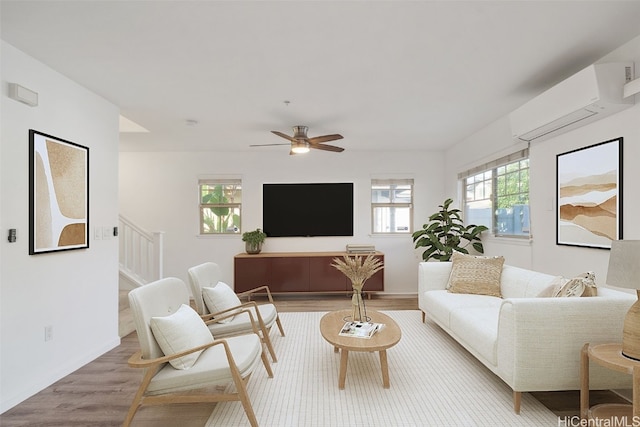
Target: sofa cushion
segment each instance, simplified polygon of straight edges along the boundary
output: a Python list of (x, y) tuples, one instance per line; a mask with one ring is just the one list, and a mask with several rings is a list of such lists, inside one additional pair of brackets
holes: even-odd
[[(169, 316), (157, 317), (151, 317), (150, 322), (150, 327), (155, 338), (164, 355), (173, 355), (206, 344), (212, 343), (214, 339), (209, 329), (199, 315), (189, 306), (182, 304), (178, 310)], [(170, 363), (175, 369), (188, 369), (192, 367), (202, 352), (198, 351), (176, 359), (171, 360)]]
[(501, 292), (503, 298), (526, 298), (535, 297), (552, 283), (555, 277), (551, 275), (508, 265), (504, 265), (501, 278)]
[(504, 262), (503, 256), (493, 257), (486, 257), (466, 255), (455, 251), (452, 256), (452, 265), (451, 274), (449, 279), (448, 290), (453, 293), (474, 294), (494, 296), (501, 297), (500, 284), (500, 280)]
[(445, 290), (433, 290), (424, 293), (425, 313), (443, 327), (451, 328), (451, 313), (460, 309), (465, 310), (471, 308), (490, 308), (497, 312), (502, 302), (500, 298), (491, 296), (471, 294), (459, 294), (451, 293)]
[(471, 348), (479, 355), (495, 366), (497, 365), (497, 347), (499, 310), (499, 306), (476, 307), (458, 308), (451, 313), (450, 328), (458, 337), (467, 348)]
[[(241, 305), (241, 301), (232, 289), (225, 282), (218, 282), (215, 287), (203, 287), (202, 290), (203, 298), (206, 306), (210, 313), (214, 314)], [(233, 315), (219, 321), (219, 323), (230, 323), (233, 319)], [(241, 309), (238, 309), (224, 314), (226, 315), (233, 314)]]

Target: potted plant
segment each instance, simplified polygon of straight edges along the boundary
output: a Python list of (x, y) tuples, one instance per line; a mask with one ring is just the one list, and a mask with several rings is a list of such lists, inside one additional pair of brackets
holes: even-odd
[(424, 261), (431, 259), (442, 261), (449, 261), (454, 251), (466, 254), (470, 253), (466, 248), (471, 244), (474, 250), (480, 253), (484, 253), (481, 237), (482, 232), (488, 230), (486, 226), (473, 224), (465, 226), (459, 209), (450, 209), (450, 205), (454, 201), (450, 198), (445, 200), (443, 204), (439, 206), (441, 209), (429, 217), (429, 222), (423, 225), (423, 228), (413, 233), (412, 236), (416, 249), (421, 247), (425, 248), (422, 255)]
[(265, 240), (267, 236), (260, 228), (253, 231), (245, 232), (242, 235), (242, 239), (245, 243), (245, 249), (248, 254), (256, 254), (261, 252), (262, 245)]

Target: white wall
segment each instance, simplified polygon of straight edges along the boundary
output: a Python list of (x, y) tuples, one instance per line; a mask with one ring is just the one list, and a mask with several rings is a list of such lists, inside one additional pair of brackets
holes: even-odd
[[(119, 344), (118, 329), (118, 254), (117, 239), (91, 240), (89, 249), (28, 256), (29, 181), (28, 176), (28, 130), (33, 129), (89, 147), (90, 169), (90, 226), (117, 226), (118, 204), (118, 108), (2, 41), (1, 50), (1, 77), (2, 83), (0, 147), (0, 226), (2, 238), (0, 242), (0, 383), (1, 396), (0, 413), (8, 409)], [(39, 106), (30, 107), (8, 98), (8, 82), (16, 82), (39, 93)], [(7, 237), (9, 228), (17, 228), (17, 242), (9, 244)], [(53, 340), (44, 342), (44, 327), (53, 326)]]
[[(605, 284), (609, 252), (608, 250), (555, 245), (556, 210), (555, 192), (556, 186), (556, 155), (623, 136), (624, 140), (623, 147), (623, 239), (640, 239), (640, 224), (637, 220), (640, 215), (640, 200), (637, 185), (640, 180), (640, 168), (636, 167), (640, 153), (640, 95), (635, 95), (636, 105), (617, 114), (546, 141), (530, 144), (530, 195), (532, 230), (533, 238), (531, 242), (515, 242), (504, 239), (485, 239), (486, 255), (505, 255), (507, 263), (545, 272), (570, 277), (587, 270), (594, 270), (598, 284)], [(448, 150), (446, 154), (446, 173), (447, 193), (459, 193), (455, 181), (457, 173), (488, 160), (487, 157), (498, 157), (515, 150), (521, 146), (512, 142), (508, 117), (505, 116)], [(636, 76), (640, 76), (640, 36), (607, 55), (597, 62), (634, 61), (636, 65)]]
[(343, 251), (347, 243), (372, 244), (385, 254), (385, 292), (392, 294), (416, 293), (417, 289), (417, 265), (420, 253), (414, 250), (411, 235), (375, 237), (370, 236), (370, 178), (415, 178), (414, 224), (419, 227), (444, 199), (443, 153), (417, 152), (355, 152), (347, 150), (340, 154), (312, 150), (308, 155), (290, 156), (286, 150), (270, 149), (247, 152), (120, 153), (120, 205), (122, 214), (147, 230), (165, 232), (165, 276), (175, 276), (187, 281), (187, 268), (205, 261), (215, 261), (221, 266), (223, 278), (233, 284), (233, 256), (244, 251), (244, 244), (239, 236), (218, 236), (198, 237), (198, 204), (197, 181), (201, 175), (241, 176), (243, 184), (242, 218), (244, 231), (262, 227), (262, 184), (266, 182), (353, 182), (356, 199), (354, 237), (268, 238), (262, 251), (279, 252), (316, 251)]
[[(421, 251), (415, 251), (410, 237), (373, 237), (369, 235), (369, 180), (373, 177), (413, 177), (415, 181), (415, 204), (414, 229), (419, 228), (446, 197), (461, 201), (457, 174), (461, 171), (525, 147), (512, 141), (509, 117), (505, 115), (443, 153), (426, 152), (354, 152), (347, 150), (341, 154), (314, 152), (307, 156), (290, 156), (278, 150), (227, 153), (213, 152), (191, 153), (120, 153), (120, 193), (121, 213), (150, 231), (165, 231), (166, 244), (165, 275), (186, 279), (186, 269), (198, 263), (213, 259), (220, 264), (226, 281), (233, 283), (233, 256), (244, 249), (239, 236), (198, 238), (197, 179), (199, 175), (241, 176), (243, 180), (243, 223), (246, 230), (261, 226), (261, 183), (266, 182), (301, 182), (344, 181), (356, 183), (356, 235), (352, 238), (284, 238), (267, 240), (264, 251), (341, 251), (347, 243), (372, 243), (386, 254), (385, 291), (391, 295), (416, 292), (416, 267)], [(587, 270), (595, 270), (599, 284), (605, 279), (609, 251), (555, 245), (555, 155), (620, 136), (624, 136), (624, 239), (640, 238), (639, 224), (633, 220), (640, 212), (640, 204), (633, 184), (640, 180), (640, 168), (634, 168), (632, 162), (639, 154), (640, 104), (628, 110), (558, 137), (533, 145), (530, 150), (531, 176), (532, 230), (534, 237), (531, 241), (484, 237), (485, 255), (505, 255), (509, 264), (569, 277)], [(640, 67), (640, 36), (599, 61), (633, 60)]]

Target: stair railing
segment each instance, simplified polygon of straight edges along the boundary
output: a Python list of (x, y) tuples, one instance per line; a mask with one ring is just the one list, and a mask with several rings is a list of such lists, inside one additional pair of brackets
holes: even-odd
[(163, 236), (164, 232), (160, 231), (154, 232), (149, 232), (138, 226), (128, 219), (120, 215), (119, 218), (119, 257), (120, 273), (139, 286), (159, 279), (163, 277)]

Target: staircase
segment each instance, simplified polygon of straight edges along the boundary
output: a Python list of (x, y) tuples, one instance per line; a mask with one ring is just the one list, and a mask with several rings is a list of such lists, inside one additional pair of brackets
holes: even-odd
[(119, 218), (119, 256), (120, 288), (129, 290), (159, 279), (163, 277), (163, 232), (159, 231), (155, 232), (148, 232), (121, 215)]
[(159, 279), (163, 277), (163, 232), (148, 232), (121, 215), (119, 221), (119, 336), (124, 337), (135, 330), (128, 302), (128, 292), (133, 289)]

